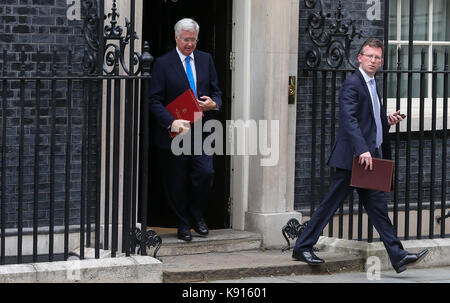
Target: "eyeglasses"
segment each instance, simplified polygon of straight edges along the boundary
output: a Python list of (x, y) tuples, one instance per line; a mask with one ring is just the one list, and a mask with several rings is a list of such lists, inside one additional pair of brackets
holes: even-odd
[(200, 40), (196, 38), (180, 38), (182, 37), (178, 38), (183, 41), (185, 43), (192, 43), (194, 44), (198, 42)]
[(360, 55), (366, 56), (369, 60), (375, 59), (375, 61), (379, 62), (380, 60), (381, 62), (382, 58), (378, 56), (363, 54)]

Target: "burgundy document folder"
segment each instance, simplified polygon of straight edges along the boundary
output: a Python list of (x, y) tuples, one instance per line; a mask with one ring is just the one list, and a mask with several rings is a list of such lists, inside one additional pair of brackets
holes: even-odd
[[(190, 88), (183, 93), (166, 106), (166, 108), (169, 112), (175, 119), (179, 119), (188, 120), (192, 124), (201, 117), (205, 116), (204, 115), (198, 103), (194, 93)], [(169, 128), (169, 133), (172, 138), (174, 137), (179, 133), (171, 132)], [(197, 112), (202, 114), (195, 117), (194, 113)]]
[(365, 170), (365, 165), (360, 165), (358, 162), (358, 157), (354, 157), (353, 162), (351, 180), (350, 186), (356, 187), (387, 192), (392, 192), (392, 179), (393, 173), (394, 161), (390, 160), (376, 158), (372, 158), (372, 170)]

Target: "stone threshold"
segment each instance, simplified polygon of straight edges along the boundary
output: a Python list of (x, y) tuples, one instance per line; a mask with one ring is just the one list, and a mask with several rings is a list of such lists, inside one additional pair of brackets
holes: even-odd
[[(382, 242), (374, 242), (370, 243), (363, 241), (350, 240), (334, 238), (322, 236), (315, 246), (320, 249), (320, 251), (332, 253), (342, 253), (363, 258), (365, 264), (370, 257), (371, 262), (375, 261), (380, 262), (380, 270), (391, 270), (392, 266), (390, 262), (385, 248)], [(428, 249), (429, 252), (422, 262), (416, 265), (417, 268), (426, 268), (446, 266), (450, 266), (450, 239), (446, 238), (440, 238), (436, 239), (408, 240), (401, 241), (404, 248), (406, 250), (410, 253), (417, 253), (424, 249)]]
[(326, 262), (322, 265), (316, 266), (311, 266), (305, 263), (292, 259), (290, 251), (283, 252), (274, 250), (267, 251), (259, 250), (253, 251), (246, 251), (226, 253), (214, 253), (165, 257), (163, 264), (163, 283), (170, 283), (195, 282), (209, 282), (217, 280), (222, 280), (237, 279), (255, 277), (264, 277), (294, 275), (322, 274), (327, 275), (335, 273), (346, 272), (360, 271), (364, 269), (363, 258), (344, 254), (318, 252), (317, 255), (325, 259)]
[[(177, 238), (175, 228), (175, 232), (162, 234), (160, 235), (162, 239), (162, 243), (161, 247), (157, 253), (157, 257), (199, 254), (218, 252), (229, 252), (251, 250), (259, 249), (261, 247), (262, 237), (260, 234), (256, 233), (238, 230), (228, 229), (210, 230), (209, 235), (206, 237), (201, 236), (192, 231), (193, 240), (189, 242), (184, 241)], [(147, 249), (147, 255), (153, 255), (154, 247)]]

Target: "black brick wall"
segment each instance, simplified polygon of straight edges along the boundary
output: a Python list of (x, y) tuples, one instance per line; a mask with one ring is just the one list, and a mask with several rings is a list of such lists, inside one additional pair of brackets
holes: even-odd
[[(42, 52), (39, 56), (41, 75), (52, 75), (51, 66), (54, 59), (53, 51), (57, 51), (56, 60), (57, 76), (68, 75), (68, 53), (69, 49), (73, 52), (72, 61), (72, 73), (82, 73), (82, 61), (85, 42), (82, 34), (83, 20), (68, 20), (66, 14), (68, 6), (65, 0), (0, 0), (0, 75), (4, 64), (2, 56), (3, 50), (7, 51), (6, 75), (10, 77), (19, 76), (21, 69), (21, 50), (26, 50), (25, 76), (36, 76), (37, 51)], [(6, 153), (6, 195), (2, 198), (6, 204), (6, 228), (17, 228), (18, 208), (18, 178), (20, 119), (20, 81), (7, 81), (8, 94), (6, 118), (7, 124), (6, 146), (2, 146)], [(24, 162), (23, 213), (24, 227), (31, 227), (34, 214), (33, 210), (34, 200), (34, 161), (36, 123), (35, 119), (36, 107), (35, 81), (26, 81), (24, 97)], [(51, 82), (44, 79), (41, 83), (40, 125), (39, 180), (39, 226), (48, 226), (50, 214), (49, 208), (50, 194), (50, 168)], [(68, 81), (58, 81), (56, 93), (55, 181), (55, 225), (64, 225), (65, 178), (66, 174), (67, 110)], [(81, 157), (82, 85), (81, 81), (73, 81), (71, 146), (70, 225), (79, 223), (81, 184)], [(90, 105), (89, 114), (94, 134), (96, 109)], [(90, 170), (95, 169), (95, 154), (91, 159)], [(0, 107), (0, 126), (2, 122), (3, 113)], [(91, 148), (95, 152), (95, 137)], [(0, 92), (3, 87), (1, 82)], [(96, 177), (91, 175), (91, 179)]]

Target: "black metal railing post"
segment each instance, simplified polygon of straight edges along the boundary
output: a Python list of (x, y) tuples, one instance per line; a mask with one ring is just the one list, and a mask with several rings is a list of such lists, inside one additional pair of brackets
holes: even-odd
[[(389, 9), (390, 5), (389, 0), (385, 0), (384, 3), (384, 42), (385, 46), (383, 50), (383, 58), (386, 58), (383, 62), (383, 70), (388, 70), (389, 68), (389, 60), (386, 59), (389, 58), (389, 49), (388, 45), (389, 37)], [(388, 74), (383, 74), (383, 104), (386, 109), (387, 107), (388, 100), (387, 96), (388, 78)]]
[[(398, 232), (399, 225), (398, 214), (400, 198), (399, 197), (399, 192), (398, 188), (399, 184), (400, 152), (400, 126), (401, 125), (397, 124), (395, 134), (395, 160), (394, 183), (394, 189), (395, 187), (393, 206), (393, 223), (394, 229)], [(398, 48), (397, 53), (397, 58), (396, 87), (396, 109), (400, 108), (401, 102), (401, 93), (402, 73), (400, 72), (401, 68), (401, 54), (402, 52), (401, 48)]]
[[(136, 226), (136, 195), (134, 194), (136, 191), (136, 184), (137, 176), (136, 171), (137, 165), (136, 161), (137, 155), (137, 149), (134, 143), (137, 142), (135, 130), (136, 121), (138, 118), (136, 109), (139, 99), (134, 86), (135, 81), (132, 79), (127, 80), (129, 92), (128, 116), (128, 145), (129, 143), (128, 152), (131, 156), (128, 160), (129, 170), (129, 200), (130, 198), (129, 207), (130, 212), (128, 215), (129, 222), (127, 226), (128, 230), (126, 230), (127, 244), (127, 254), (135, 253), (136, 246), (131, 244), (133, 243), (132, 234)], [(129, 75), (134, 75), (135, 71), (134, 69), (135, 65), (135, 47), (134, 43), (136, 38), (135, 34), (135, 13), (136, 5), (135, 0), (132, 0), (130, 4), (130, 16), (131, 20), (129, 25), (131, 34), (130, 39), (129, 66)]]
[(314, 213), (316, 201), (317, 196), (315, 188), (316, 170), (316, 132), (317, 134), (316, 125), (316, 113), (317, 93), (318, 73), (315, 69), (312, 72), (312, 82), (313, 80), (312, 89), (311, 115), (311, 129), (312, 133), (311, 148), (311, 193), (310, 214), (311, 217)]
[(435, 49), (432, 54), (433, 62), (432, 85), (432, 113), (431, 122), (432, 126), (431, 143), (431, 150), (430, 189), (430, 197), (429, 236), (430, 240), (434, 238), (434, 224), (435, 216), (434, 218), (435, 206), (435, 195), (434, 188), (435, 190), (436, 172), (436, 136), (437, 96), (437, 73), (434, 72), (438, 70), (437, 63), (437, 53)]
[(84, 226), (85, 232), (84, 234), (86, 247), (91, 247), (91, 209), (92, 186), (92, 171), (91, 166), (92, 156), (93, 126), (92, 116), (91, 112), (94, 107), (95, 98), (94, 87), (94, 81), (87, 82), (87, 92), (88, 92), (85, 106), (84, 111), (84, 125), (86, 133), (84, 139), (85, 149), (85, 157), (86, 161), (83, 164), (83, 168), (85, 171), (85, 177), (83, 180), (84, 191), (85, 214), (84, 218), (85, 222)]
[(448, 60), (448, 50), (446, 47), (444, 58), (444, 64), (443, 87), (443, 125), (442, 148), (442, 169), (441, 192), (441, 219), (440, 226), (441, 230), (440, 235), (441, 238), (445, 238), (445, 219), (446, 215), (445, 213), (446, 209), (447, 197), (447, 138), (448, 116)]
[[(113, 106), (114, 110), (113, 123), (114, 121), (113, 130), (113, 195), (112, 218), (112, 239), (111, 256), (115, 258), (118, 248), (118, 226), (119, 204), (119, 194), (118, 190), (119, 186), (119, 176), (120, 136), (120, 94), (121, 96), (120, 80), (115, 78), (114, 83), (114, 104)], [(116, 61), (114, 65), (114, 75), (119, 76), (119, 61)], [(115, 51), (116, 59), (120, 55), (119, 51), (117, 48)]]
[[(125, 82), (125, 101), (124, 108), (125, 106), (124, 121), (125, 126), (124, 147), (124, 155), (130, 155), (124, 157), (124, 178), (128, 181), (124, 182), (123, 197), (123, 250), (128, 257), (130, 254), (130, 237), (132, 204), (131, 197), (132, 197), (131, 193), (134, 182), (132, 180), (132, 165), (133, 161), (132, 150), (132, 121), (133, 95), (132, 80), (128, 79)], [(134, 43), (135, 39), (134, 30), (134, 17), (135, 1), (131, 0), (130, 5), (130, 15), (131, 21), (128, 25), (131, 33), (129, 37), (130, 41), (129, 48), (130, 49), (128, 74), (131, 75), (134, 73)]]
[[(148, 99), (148, 91), (150, 83), (150, 79), (143, 79), (142, 84), (142, 92), (141, 105), (142, 109), (141, 128), (141, 137), (140, 160), (142, 172), (140, 174), (140, 191), (139, 195), (141, 207), (140, 212), (141, 234), (145, 233), (147, 229), (147, 214), (149, 199), (149, 190), (148, 185), (150, 180), (148, 171), (150, 155), (150, 150), (149, 146), (150, 134), (149, 126), (150, 122)], [(149, 52), (149, 45), (147, 41), (145, 41), (143, 47), (143, 53), (141, 58), (142, 76), (145, 77), (150, 77), (151, 65), (153, 58)], [(140, 242), (140, 249), (141, 255), (146, 255), (146, 249), (143, 241)]]
[(18, 213), (17, 217), (18, 222), (17, 255), (17, 263), (22, 264), (23, 233), (23, 220), (24, 198), (24, 174), (23, 176), (24, 168), (24, 155), (25, 117), (25, 99), (25, 64), (26, 58), (25, 49), (23, 46), (20, 55), (21, 59), (20, 76), (21, 76), (20, 83), (20, 112), (19, 127), (20, 131), (19, 140), (19, 147), (18, 184)]
[(54, 258), (54, 242), (55, 220), (55, 167), (56, 169), (55, 160), (56, 128), (56, 72), (57, 68), (56, 63), (56, 51), (53, 49), (52, 56), (51, 73), (52, 77), (51, 82), (51, 90), (50, 113), (51, 117), (50, 134), (50, 180), (49, 223), (49, 262), (52, 262)]
[[(97, 129), (96, 138), (96, 182), (95, 186), (96, 192), (95, 215), (95, 257), (96, 259), (100, 258), (100, 237), (101, 203), (102, 159), (103, 155), (102, 150), (103, 108), (103, 78), (105, 45), (103, 29), (104, 31), (104, 25), (102, 21), (104, 20), (104, 0), (98, 2), (98, 28), (97, 30), (99, 34), (99, 47), (97, 55), (97, 75), (99, 79), (97, 82), (97, 102), (96, 131)], [(105, 149), (109, 149), (107, 145)]]
[[(88, 122), (89, 118), (88, 111), (91, 89), (90, 82), (92, 81), (84, 80), (83, 83), (83, 97), (81, 109), (81, 160), (81, 177), (80, 181), (81, 185), (80, 198), (80, 259), (84, 259), (85, 248), (88, 244), (87, 245), (86, 232), (87, 227), (86, 224), (86, 208), (87, 202), (86, 195), (86, 187), (88, 175), (87, 172), (86, 162), (88, 162), (88, 133), (89, 129), (88, 126)], [(84, 70), (85, 76), (88, 76), (87, 70)]]
[(1, 201), (0, 212), (1, 212), (0, 243), (1, 247), (0, 254), (0, 265), (5, 265), (5, 259), (6, 247), (5, 249), (6, 237), (5, 233), (6, 231), (6, 206), (7, 202), (6, 187), (6, 152), (7, 154), (6, 145), (6, 129), (7, 125), (6, 121), (7, 117), (7, 87), (8, 83), (6, 78), (7, 74), (7, 52), (5, 48), (3, 51), (3, 58), (2, 75), (4, 78), (2, 81), (2, 130), (1, 132), (2, 136), (1, 143), (2, 141), (1, 150)]
[[(73, 81), (70, 77), (72, 74), (72, 69), (68, 68), (67, 90), (66, 109), (66, 136), (65, 181), (65, 190), (64, 213), (64, 260), (67, 260), (69, 257), (69, 242), (70, 238), (69, 234), (70, 222), (70, 210), (71, 188), (71, 166), (72, 144), (72, 121)], [(71, 67), (72, 63), (72, 55), (69, 50), (68, 57), (68, 67)], [(83, 259), (84, 257), (84, 242), (83, 245), (80, 245), (80, 258)], [(80, 230), (80, 241), (84, 241), (84, 237)], [(82, 172), (81, 183), (84, 181)], [(82, 158), (82, 168), (84, 163)], [(83, 199), (81, 196), (81, 202)], [(82, 146), (84, 143), (82, 141)], [(82, 117), (84, 116), (82, 113)]]
[(110, 170), (111, 166), (111, 121), (112, 91), (112, 80), (107, 78), (106, 89), (106, 114), (105, 121), (106, 119), (105, 140), (105, 175), (104, 188), (103, 188), (105, 196), (104, 209), (104, 232), (103, 249), (108, 251), (109, 247), (109, 235), (110, 227), (109, 229), (110, 215), (110, 207), (111, 203), (110, 194), (110, 180), (111, 174)]
[(37, 262), (38, 248), (38, 223), (39, 201), (39, 178), (40, 170), (39, 172), (40, 136), (40, 102), (41, 96), (40, 92), (41, 88), (41, 82), (39, 78), (41, 74), (40, 59), (40, 51), (37, 52), (36, 69), (36, 76), (38, 77), (35, 82), (35, 94), (36, 92), (35, 100), (36, 98), (35, 107), (35, 127), (34, 150), (34, 190), (33, 213), (33, 262)]
[[(139, 105), (147, 101), (144, 100), (140, 100), (139, 96), (140, 86), (140, 81), (136, 80), (133, 81), (134, 97), (133, 120), (133, 144), (132, 148), (133, 160), (132, 166), (133, 174), (132, 179), (133, 183), (132, 190), (132, 205), (131, 232), (134, 232), (136, 229), (138, 206), (137, 202), (138, 196), (138, 162), (139, 140), (140, 131), (139, 126)], [(131, 246), (131, 253), (134, 254), (136, 253), (136, 245)], [(134, 239), (130, 239), (131, 244)]]
[[(412, 126), (412, 119), (407, 119), (407, 133), (406, 156), (406, 173), (405, 196), (405, 239), (408, 240), (409, 238), (410, 207), (411, 177), (411, 152), (412, 132), (411, 134)], [(408, 56), (408, 75), (407, 98), (407, 115), (412, 118), (412, 96), (413, 82), (412, 84), (413, 76), (413, 57), (414, 25), (414, 0), (410, 0), (409, 25), (409, 33)]]
[[(425, 98), (425, 88), (426, 74), (423, 72), (420, 75), (420, 95), (419, 118), (419, 144), (418, 175), (418, 192), (417, 215), (417, 238), (421, 240), (422, 234), (422, 223), (423, 201), (423, 182), (424, 176), (423, 172), (424, 168), (424, 132)], [(421, 54), (421, 71), (426, 71), (425, 62), (425, 51), (426, 50), (422, 49)]]
[[(129, 256), (134, 249), (131, 247), (132, 239), (130, 234), (132, 230), (131, 226), (133, 225), (132, 218), (132, 214), (134, 211), (133, 204), (133, 187), (135, 183), (133, 178), (134, 174), (133, 169), (133, 160), (135, 155), (133, 153), (133, 112), (135, 99), (134, 98), (133, 80), (131, 79), (126, 80), (125, 115), (125, 133), (127, 134), (125, 138), (125, 154), (131, 155), (129, 157), (125, 157), (125, 170), (127, 177), (126, 179), (129, 180), (126, 185), (126, 215), (125, 230), (126, 256)], [(128, 75), (134, 75), (134, 56), (135, 48), (134, 44), (135, 40), (135, 25), (134, 21), (135, 15), (135, 0), (131, 0), (130, 5), (130, 16), (131, 20), (129, 23), (130, 32), (129, 59), (129, 68)]]

